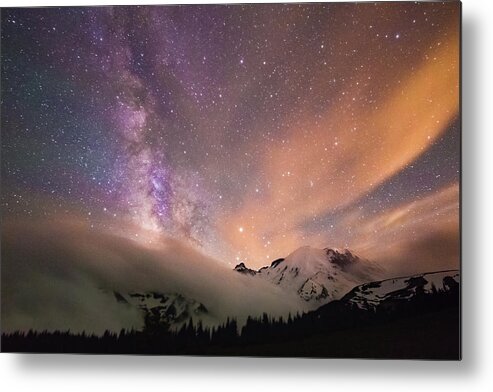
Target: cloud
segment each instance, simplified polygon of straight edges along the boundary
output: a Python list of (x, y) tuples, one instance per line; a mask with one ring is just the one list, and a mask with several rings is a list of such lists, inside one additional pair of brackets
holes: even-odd
[(37, 329), (67, 329), (100, 333), (106, 329), (137, 328), (142, 327), (142, 319), (138, 311), (118, 304), (112, 296), (111, 291), (115, 290), (123, 292), (142, 291), (159, 291), (165, 293), (178, 293), (201, 302), (208, 308), (213, 322), (221, 321), (228, 316), (237, 316), (241, 324), (249, 314), (260, 314), (265, 311), (272, 315), (287, 315), (303, 306), (299, 298), (281, 293), (278, 288), (268, 283), (239, 274), (176, 240), (164, 239), (152, 246), (100, 230), (95, 231), (74, 217), (64, 221), (58, 220), (4, 222), (2, 229), (2, 331)]
[(344, 224), (353, 228), (349, 241), (352, 248), (385, 266), (388, 276), (407, 275), (416, 273), (459, 268), (459, 246), (460, 242), (459, 221), (459, 184), (453, 184), (418, 200), (402, 204), (395, 208), (370, 217), (363, 217), (364, 211), (349, 213)]
[[(360, 199), (413, 162), (443, 134), (456, 116), (459, 108), (458, 45), (458, 31), (452, 29), (446, 41), (433, 44), (430, 52), (418, 67), (398, 73), (393, 87), (377, 106), (368, 104), (363, 89), (354, 85), (341, 95), (340, 103), (331, 107), (320, 119), (314, 120), (310, 117), (298, 122), (276, 146), (270, 146), (259, 163), (263, 184), (248, 188), (234, 213), (224, 216), (221, 226), (225, 236), (235, 249), (241, 249), (244, 256), (258, 265), (259, 261), (265, 259), (267, 239), (269, 243), (270, 254), (280, 255), (302, 243), (303, 227), (309, 219), (346, 208)], [(257, 187), (262, 189), (261, 194), (257, 194)]]

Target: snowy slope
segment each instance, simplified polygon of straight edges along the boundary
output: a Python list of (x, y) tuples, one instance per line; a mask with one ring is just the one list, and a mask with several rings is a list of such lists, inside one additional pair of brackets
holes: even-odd
[(187, 298), (180, 294), (172, 293), (165, 294), (158, 292), (146, 292), (140, 293), (132, 292), (127, 294), (114, 291), (114, 296), (118, 302), (140, 309), (145, 317), (152, 317), (154, 322), (158, 324), (175, 328), (179, 327), (191, 318), (196, 319), (203, 319), (207, 317), (208, 311), (206, 307), (201, 303), (193, 299)]
[(395, 303), (401, 301), (407, 301), (415, 297), (420, 294), (429, 294), (435, 291), (447, 291), (457, 289), (459, 285), (459, 271), (455, 270), (421, 274), (407, 277), (389, 279), (377, 282), (367, 283), (356, 287), (341, 299), (350, 306), (355, 306), (360, 309), (369, 310), (373, 310), (385, 303)]
[(256, 279), (262, 279), (281, 287), (286, 292), (295, 293), (312, 308), (316, 307), (335, 299), (339, 299), (356, 285), (381, 278), (382, 270), (375, 264), (367, 260), (362, 259), (347, 250), (326, 249), (318, 249), (307, 246), (298, 249), (285, 258), (276, 260), (269, 266), (256, 271), (247, 268), (243, 263), (235, 268), (236, 272), (251, 275)]

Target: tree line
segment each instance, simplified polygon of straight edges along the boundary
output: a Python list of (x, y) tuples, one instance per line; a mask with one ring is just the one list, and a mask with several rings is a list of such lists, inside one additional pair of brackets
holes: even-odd
[(357, 329), (363, 327), (383, 325), (394, 320), (412, 318), (427, 313), (439, 312), (451, 308), (459, 310), (459, 289), (457, 287), (447, 291), (433, 289), (431, 293), (417, 293), (412, 301), (391, 301), (385, 306), (380, 306), (375, 310), (365, 310), (350, 306), (341, 301), (333, 301), (312, 312), (286, 317), (274, 318), (265, 313), (259, 317), (249, 317), (240, 329), (236, 318), (228, 318), (224, 323), (212, 327), (206, 326), (200, 321), (196, 322), (191, 318), (178, 329), (172, 329), (161, 324), (150, 315), (145, 317), (145, 327), (141, 330), (127, 330), (123, 329), (119, 332), (106, 331), (101, 335), (63, 331), (33, 331), (2, 334), (2, 351), (23, 352), (92, 353), (159, 354), (205, 354), (210, 355), (227, 353), (240, 355), (244, 347), (259, 345), (281, 345), (288, 341), (302, 340), (310, 336), (331, 334), (335, 331)]

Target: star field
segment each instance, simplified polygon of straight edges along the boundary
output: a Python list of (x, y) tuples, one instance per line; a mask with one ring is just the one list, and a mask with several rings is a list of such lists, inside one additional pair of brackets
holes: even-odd
[[(150, 242), (162, 235), (179, 238), (226, 263), (244, 261), (257, 268), (303, 245), (351, 247), (365, 255), (390, 262), (395, 256), (407, 261), (413, 247), (436, 248), (436, 240), (453, 245), (458, 239), (458, 188), (460, 163), (459, 82), (459, 4), (437, 3), (286, 4), (2, 9), (2, 209), (4, 216), (43, 219), (77, 215), (95, 230), (109, 230)], [(457, 256), (434, 254), (444, 264), (458, 263)]]

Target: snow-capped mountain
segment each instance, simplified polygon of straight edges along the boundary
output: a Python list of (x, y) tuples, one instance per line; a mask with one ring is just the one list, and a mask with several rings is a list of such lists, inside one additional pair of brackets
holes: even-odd
[(152, 321), (153, 323), (169, 327), (177, 327), (191, 318), (202, 318), (208, 315), (208, 309), (201, 303), (192, 299), (187, 298), (180, 294), (172, 293), (165, 294), (157, 292), (129, 293), (122, 293), (114, 291), (113, 293), (117, 301), (121, 303), (136, 307), (142, 311), (144, 318), (147, 322)]
[(299, 297), (315, 307), (333, 300), (339, 299), (350, 290), (357, 285), (380, 278), (383, 271), (378, 265), (367, 260), (358, 257), (348, 250), (319, 249), (306, 246), (298, 249), (285, 258), (281, 258), (272, 262), (270, 266), (264, 267), (256, 271), (249, 268), (242, 263), (235, 267), (235, 271), (251, 276), (256, 279), (264, 279), (280, 287), (289, 292), (296, 292)]
[(241, 264), (236, 265), (234, 269), (235, 271), (248, 275), (256, 275), (258, 271), (251, 269), (246, 267), (244, 263), (239, 263)]
[(405, 277), (389, 279), (363, 284), (354, 288), (340, 300), (351, 307), (356, 307), (363, 310), (374, 310), (378, 307), (384, 306), (388, 308), (394, 308), (398, 303), (409, 301), (421, 295), (431, 294), (435, 292), (448, 292), (454, 290), (458, 290), (460, 282), (459, 271), (455, 270), (427, 273)]

